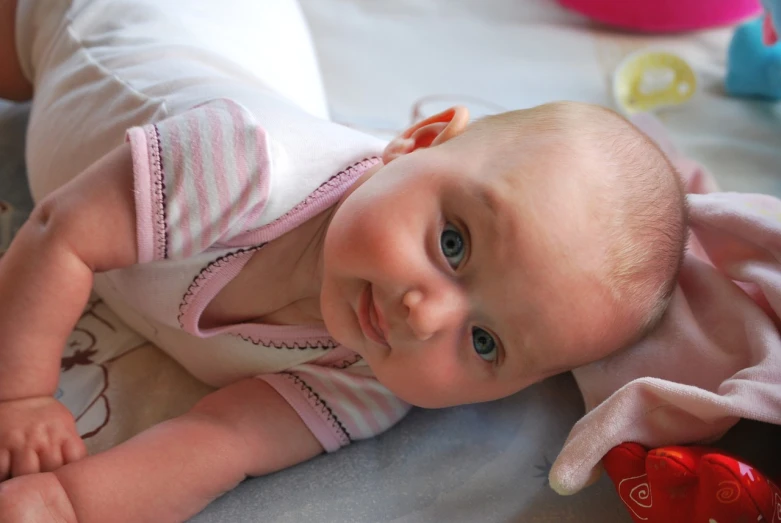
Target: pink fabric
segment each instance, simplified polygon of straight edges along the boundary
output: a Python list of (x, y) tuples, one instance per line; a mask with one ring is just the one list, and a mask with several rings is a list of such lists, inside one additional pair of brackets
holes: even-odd
[(230, 326), (206, 329), (200, 329), (200, 319), (207, 306), (228, 283), (239, 274), (258, 249), (250, 249), (226, 255), (211, 264), (196, 277), (180, 303), (178, 319), (180, 326), (186, 331), (201, 337), (213, 336), (220, 333), (235, 331), (234, 326)]
[(257, 220), (267, 201), (271, 168), (266, 134), (247, 110), (232, 100), (220, 99), (199, 106), (183, 114), (170, 117), (155, 124), (128, 130), (127, 139), (131, 145), (136, 173), (137, 204), (144, 217), (153, 215), (153, 247), (148, 234), (139, 235), (139, 252), (146, 257), (151, 249), (154, 256), (151, 260), (188, 258), (218, 246), (254, 228)]
[(288, 403), (296, 412), (318, 441), (326, 452), (333, 452), (350, 443), (350, 438), (346, 431), (341, 429), (338, 422), (326, 404), (314, 393), (307, 395), (301, 392), (306, 389), (303, 384), (296, 380), (295, 376), (289, 373), (266, 374), (258, 377), (273, 387)]
[(135, 128), (128, 131), (127, 141), (131, 143), (131, 152), (134, 174), (134, 197), (136, 214), (137, 250), (139, 263), (147, 263), (162, 255), (162, 251), (156, 252), (156, 239), (161, 236), (156, 230), (156, 214), (152, 211), (154, 200), (152, 187), (153, 183), (152, 174), (154, 167), (151, 163), (152, 155), (148, 152), (150, 151), (145, 131), (140, 128)]
[(260, 375), (256, 377), (267, 382), (293, 407), (327, 452), (333, 452), (355, 440), (371, 438), (383, 432), (398, 422), (411, 409), (410, 405), (400, 400), (378, 382), (366, 365), (355, 365), (362, 361), (354, 354), (340, 346), (333, 351), (343, 356), (339, 362), (329, 355), (312, 364), (302, 364), (280, 373)]
[(672, 32), (699, 29), (736, 23), (749, 17), (759, 14), (761, 8), (759, 0), (586, 0), (559, 0), (561, 4), (603, 23), (625, 28), (654, 32)]
[(742, 417), (781, 425), (781, 338), (778, 330), (781, 307), (781, 201), (771, 196), (714, 192), (695, 194), (715, 188), (715, 184), (703, 170), (691, 162), (684, 162), (661, 133), (661, 126), (646, 116), (636, 122), (657, 140), (678, 163), (687, 182), (691, 212), (691, 242), (671, 305), (660, 327), (645, 340), (628, 349), (573, 371), (585, 401), (587, 413), (575, 426), (550, 472), (550, 484), (558, 493), (572, 494), (585, 486), (598, 475), (600, 459), (613, 447), (629, 440), (650, 447), (710, 441), (719, 437)]

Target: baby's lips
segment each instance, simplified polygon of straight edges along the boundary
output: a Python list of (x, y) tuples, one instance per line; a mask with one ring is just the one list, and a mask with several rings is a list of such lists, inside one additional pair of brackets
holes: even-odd
[(763, 43), (766, 45), (774, 45), (778, 40), (778, 36), (775, 28), (773, 24), (772, 18), (768, 13), (764, 16), (762, 29)]

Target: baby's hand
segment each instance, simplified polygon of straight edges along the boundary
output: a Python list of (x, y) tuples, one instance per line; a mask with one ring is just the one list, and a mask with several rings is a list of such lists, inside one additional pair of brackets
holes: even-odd
[(76, 429), (74, 418), (64, 405), (52, 397), (38, 397), (26, 399), (0, 401), (0, 481), (13, 477), (40, 472), (52, 471), (66, 464), (80, 459), (86, 455), (86, 448)]
[(52, 473), (45, 473), (22, 476), (0, 484), (0, 523), (77, 523), (76, 515), (68, 496), (58, 478)]

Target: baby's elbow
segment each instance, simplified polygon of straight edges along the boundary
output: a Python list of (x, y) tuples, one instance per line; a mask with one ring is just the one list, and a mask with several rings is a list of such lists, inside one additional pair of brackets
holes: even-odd
[(25, 225), (38, 241), (44, 242), (50, 246), (58, 245), (63, 241), (67, 241), (69, 224), (73, 220), (69, 215), (71, 214), (62, 198), (55, 192), (39, 202), (34, 209)]

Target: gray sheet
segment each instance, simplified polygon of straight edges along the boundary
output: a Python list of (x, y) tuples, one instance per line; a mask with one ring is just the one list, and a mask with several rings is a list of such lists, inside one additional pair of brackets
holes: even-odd
[(358, 443), (341, 451), (268, 477), (249, 480), (214, 503), (191, 521), (201, 523), (224, 523), (240, 521), (299, 522), (529, 522), (600, 522), (609, 523), (632, 522), (606, 478), (586, 491), (570, 498), (561, 498), (547, 487), (546, 474), (550, 463), (563, 442), (570, 426), (580, 414), (578, 393), (570, 376), (560, 376), (502, 401), (437, 411), (414, 410), (399, 426), (374, 440)]

